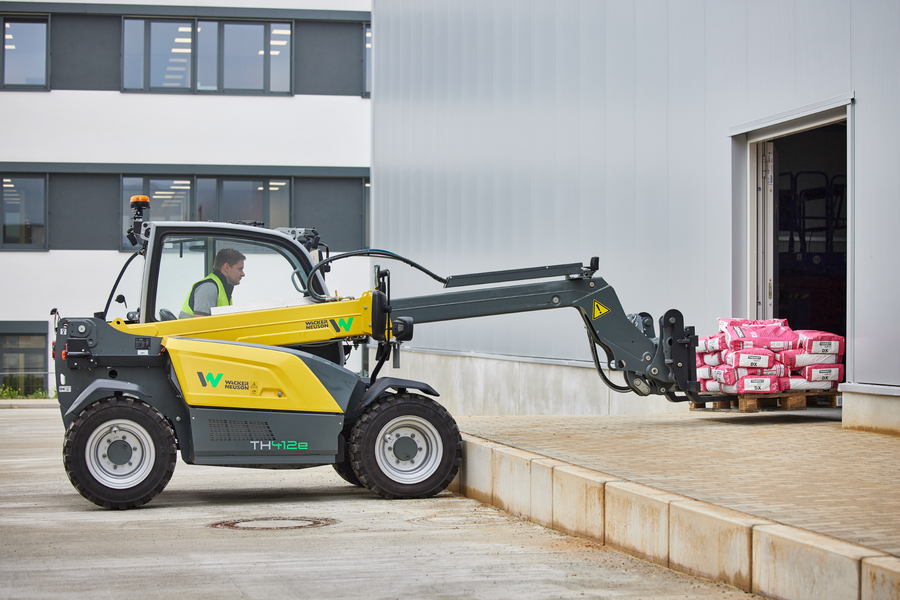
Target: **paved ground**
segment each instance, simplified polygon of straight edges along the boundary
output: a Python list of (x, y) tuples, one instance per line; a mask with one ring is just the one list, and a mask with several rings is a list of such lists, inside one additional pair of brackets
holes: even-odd
[[(109, 598), (486, 598), (721, 599), (756, 598), (721, 585), (677, 574), (631, 557), (512, 518), (500, 511), (447, 492), (433, 499), (416, 501), (387, 501), (343, 482), (327, 467), (298, 471), (262, 471), (178, 465), (167, 489), (143, 509), (122, 512), (99, 509), (82, 498), (68, 482), (61, 464), (62, 425), (58, 409), (0, 409), (0, 599)], [(235, 521), (241, 529), (217, 528), (212, 525)], [(283, 529), (314, 524), (323, 526)]]
[(900, 437), (846, 430), (841, 428), (840, 409), (821, 408), (794, 412), (770, 411), (752, 414), (732, 412), (694, 412), (676, 415), (568, 417), (470, 417), (458, 419), (462, 430), (466, 433), (596, 470), (653, 487), (846, 540), (900, 556)]

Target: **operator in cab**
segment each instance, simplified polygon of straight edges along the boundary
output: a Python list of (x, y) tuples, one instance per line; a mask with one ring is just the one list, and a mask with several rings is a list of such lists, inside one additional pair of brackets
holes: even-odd
[(194, 284), (184, 303), (179, 316), (180, 319), (202, 316), (210, 316), (212, 307), (232, 305), (232, 294), (234, 286), (239, 285), (244, 275), (244, 262), (246, 257), (236, 249), (230, 248), (223, 248), (216, 253), (213, 272), (206, 277)]

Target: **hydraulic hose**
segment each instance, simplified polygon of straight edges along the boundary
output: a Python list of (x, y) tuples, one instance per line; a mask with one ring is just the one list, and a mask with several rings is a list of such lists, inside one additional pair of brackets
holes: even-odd
[(591, 335), (589, 331), (587, 332), (591, 352), (595, 367), (600, 377), (609, 388), (620, 393), (628, 393), (632, 391), (629, 387), (620, 386), (612, 382), (604, 373), (600, 364), (598, 354), (596, 348), (597, 344)]
[[(363, 249), (359, 250), (343, 253), (330, 257), (321, 261), (314, 266), (307, 277), (309, 281), (314, 281), (314, 274), (326, 265), (341, 259), (346, 258), (360, 256), (381, 257), (402, 262), (420, 271), (436, 281), (446, 285), (447, 279), (443, 278), (417, 263), (400, 255), (389, 251), (377, 249)], [(324, 302), (329, 299), (318, 294), (312, 286), (309, 286), (308, 290), (312, 298), (319, 302)]]

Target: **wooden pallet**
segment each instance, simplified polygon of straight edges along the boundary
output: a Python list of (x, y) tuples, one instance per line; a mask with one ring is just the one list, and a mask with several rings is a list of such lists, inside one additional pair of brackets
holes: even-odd
[(737, 409), (743, 413), (759, 412), (760, 408), (774, 408), (778, 410), (804, 410), (809, 406), (817, 406), (820, 397), (826, 397), (831, 408), (838, 407), (837, 398), (842, 392), (832, 391), (808, 390), (810, 391), (797, 391), (772, 394), (740, 394), (736, 395), (714, 394), (700, 394), (703, 398), (709, 400), (699, 403), (691, 403), (690, 410), (705, 409), (711, 402), (713, 410), (726, 410)]

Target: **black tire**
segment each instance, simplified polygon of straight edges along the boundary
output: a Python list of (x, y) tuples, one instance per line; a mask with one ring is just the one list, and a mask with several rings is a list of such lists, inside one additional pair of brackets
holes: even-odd
[(75, 489), (88, 500), (102, 507), (114, 509), (136, 508), (145, 504), (163, 491), (173, 474), (176, 457), (176, 443), (174, 431), (159, 411), (143, 402), (129, 398), (120, 397), (101, 400), (85, 409), (72, 423), (66, 432), (63, 455), (66, 472)]
[(454, 479), (461, 464), (462, 446), (459, 428), (450, 414), (439, 404), (430, 398), (409, 394), (400, 394), (379, 400), (370, 405), (352, 429), (349, 454), (353, 470), (362, 484), (375, 493), (389, 499), (430, 497), (444, 490)]
[(363, 486), (353, 470), (349, 458), (349, 453), (347, 453), (344, 461), (342, 462), (332, 464), (333, 468), (340, 477), (347, 482), (355, 486), (359, 487)]

